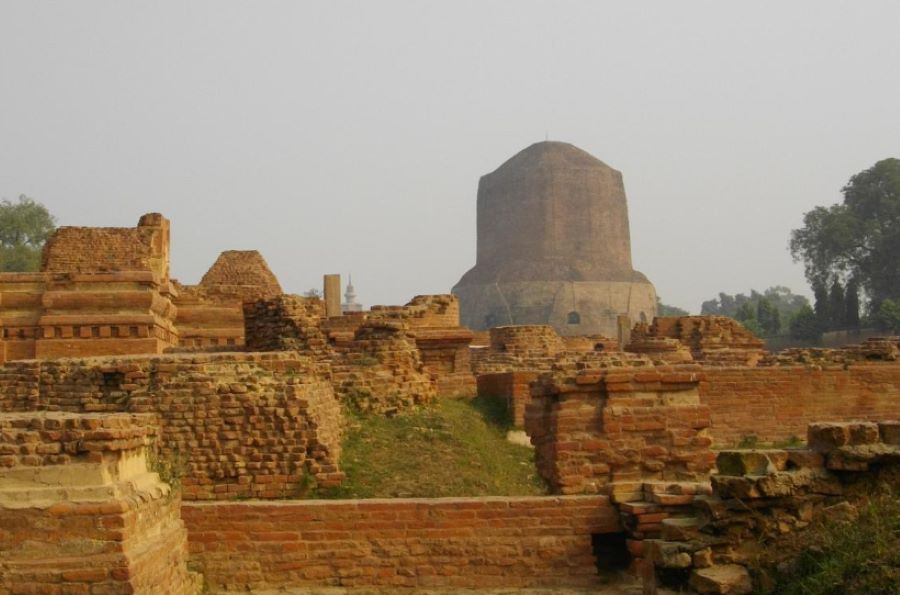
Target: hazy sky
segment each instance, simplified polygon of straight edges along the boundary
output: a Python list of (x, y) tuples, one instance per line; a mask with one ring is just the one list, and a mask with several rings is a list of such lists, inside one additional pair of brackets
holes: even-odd
[(195, 284), (223, 249), (259, 249), (289, 293), (320, 286), (323, 272), (351, 273), (362, 303), (404, 303), (416, 293), (445, 293), (474, 262), (477, 179), (531, 143), (549, 138), (573, 143), (623, 172), (629, 202), (634, 266), (648, 276), (664, 301), (696, 311), (704, 298), (780, 284), (808, 293), (801, 269), (787, 252), (789, 232), (814, 205), (836, 203), (849, 176), (889, 156), (900, 158), (900, 1), (696, 2), (423, 2), (49, 2), (0, 0), (0, 197), (32, 196), (45, 204), (63, 225), (134, 226), (142, 212), (160, 211), (172, 220), (172, 272), (181, 282)]

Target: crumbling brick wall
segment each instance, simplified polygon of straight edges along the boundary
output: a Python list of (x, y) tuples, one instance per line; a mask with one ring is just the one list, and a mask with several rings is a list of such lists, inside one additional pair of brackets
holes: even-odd
[(683, 316), (679, 317), (656, 317), (652, 323), (638, 323), (632, 331), (630, 344), (625, 349), (638, 353), (660, 353), (668, 362), (688, 361), (672, 344), (660, 339), (676, 339), (689, 350), (694, 361), (710, 366), (715, 365), (744, 365), (753, 366), (764, 357), (764, 342), (758, 338), (732, 318), (721, 316)]
[(518, 372), (557, 373), (561, 370), (630, 365), (631, 360), (638, 361), (637, 365), (649, 365), (650, 360), (641, 356), (620, 353), (615, 350), (617, 342), (600, 336), (560, 337), (552, 327), (541, 325), (521, 325), (490, 328), (490, 341), (488, 346), (476, 346), (471, 349), (472, 368), (476, 375), (491, 373)]
[(343, 401), (365, 411), (381, 413), (392, 412), (432, 401), (437, 396), (435, 385), (422, 362), (420, 354), (406, 324), (401, 320), (369, 320), (362, 324), (350, 342), (333, 345), (332, 371), (335, 389)]
[(262, 299), (244, 303), (245, 341), (247, 349), (253, 351), (277, 351), (290, 350), (307, 351), (325, 356), (326, 340), (321, 327), (325, 312), (324, 302), (318, 298), (307, 298), (295, 295), (280, 295), (270, 299)]
[(326, 337), (323, 332), (324, 304), (320, 299), (288, 295), (245, 304), (247, 349), (276, 351), (290, 349), (306, 352), (330, 366), (335, 391), (342, 400), (366, 411), (387, 412), (430, 401), (436, 396), (435, 385), (428, 370), (423, 365), (421, 355), (406, 320), (402, 316), (369, 318), (355, 319), (353, 333), (343, 332)]
[(164, 593), (191, 595), (201, 592), (202, 578), (187, 569), (187, 535), (179, 515), (180, 501), (175, 492), (147, 468), (145, 450), (154, 431), (154, 416), (116, 414), (0, 413), (0, 593)]
[(474, 335), (471, 330), (459, 326), (459, 302), (456, 296), (449, 294), (417, 295), (404, 306), (374, 306), (369, 313), (350, 313), (340, 317), (328, 319), (324, 324), (330, 342), (338, 346), (346, 344), (365, 322), (384, 321), (394, 321), (402, 323), (407, 329), (407, 335), (413, 338), (425, 368), (433, 380), (438, 396), (469, 397), (476, 395), (476, 384), (470, 359), (469, 346)]
[(832, 367), (839, 365), (880, 362), (900, 362), (900, 336), (887, 336), (885, 337), (871, 337), (859, 344), (845, 346), (839, 349), (829, 348), (791, 348), (775, 353), (769, 354), (759, 362), (761, 366), (817, 366)]
[(411, 499), (290, 502), (270, 503), (186, 503), (181, 510), (191, 536), (191, 558), (203, 573), (211, 592), (239, 591), (302, 587), (456, 588), (595, 587), (601, 582), (592, 548), (592, 534), (620, 532), (617, 515), (604, 496), (571, 497)]
[(372, 306), (369, 317), (376, 318), (401, 318), (407, 321), (411, 328), (424, 327), (449, 328), (459, 328), (459, 305), (458, 298), (451, 294), (430, 294), (416, 296), (406, 304), (402, 306)]
[(309, 475), (321, 485), (336, 485), (344, 477), (337, 467), (340, 453), (341, 421), (340, 408), (327, 377), (327, 367), (291, 352), (260, 354), (242, 353), (58, 360), (14, 363), (0, 369), (0, 401), (7, 410), (13, 407), (70, 412), (154, 412), (160, 420), (160, 456), (174, 465), (181, 479), (185, 499), (231, 499), (241, 497), (277, 498), (301, 494)]
[(42, 271), (57, 273), (85, 273), (135, 271), (153, 271), (161, 281), (169, 281), (169, 222), (160, 214), (152, 213), (142, 216), (136, 228), (59, 227), (47, 241), (43, 249)]
[[(629, 547), (643, 558), (651, 560), (662, 577), (675, 581), (674, 587), (689, 587), (698, 594), (729, 593), (740, 595), (753, 592), (753, 585), (746, 567), (758, 563), (761, 543), (771, 543), (788, 533), (801, 531), (818, 518), (852, 522), (858, 512), (850, 500), (861, 495), (871, 497), (881, 482), (896, 484), (896, 467), (900, 459), (900, 420), (878, 422), (818, 422), (808, 427), (807, 449), (759, 449), (720, 451), (717, 458), (717, 472), (711, 476), (711, 489), (708, 494), (686, 495), (675, 516), (669, 514), (674, 508), (648, 500), (621, 505), (624, 524), (630, 535)], [(660, 527), (651, 534), (637, 532), (634, 520), (655, 515)]]

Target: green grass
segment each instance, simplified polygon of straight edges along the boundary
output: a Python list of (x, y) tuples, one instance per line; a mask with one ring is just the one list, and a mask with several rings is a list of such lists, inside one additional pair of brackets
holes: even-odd
[(431, 497), (506, 495), (546, 495), (546, 486), (536, 473), (532, 449), (510, 443), (505, 438), (511, 424), (504, 405), (496, 400), (478, 398), (471, 400), (443, 399), (434, 404), (392, 417), (362, 414), (354, 411), (345, 412), (348, 418), (340, 464), (347, 477), (341, 487), (313, 490), (311, 498)]
[(900, 593), (900, 502), (895, 491), (887, 489), (859, 504), (859, 519), (849, 522), (836, 522), (826, 519), (772, 547), (777, 552), (770, 561), (755, 570), (759, 593), (783, 595), (886, 595)]

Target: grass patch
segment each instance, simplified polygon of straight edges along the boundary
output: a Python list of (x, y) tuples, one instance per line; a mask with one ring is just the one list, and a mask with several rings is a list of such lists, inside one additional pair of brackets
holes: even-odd
[(476, 398), (472, 400), (442, 399), (431, 405), (392, 417), (364, 414), (354, 411), (345, 411), (348, 421), (341, 458), (341, 468), (348, 475), (341, 487), (315, 490), (310, 496), (316, 498), (437, 497), (504, 495), (542, 495), (547, 493), (546, 485), (537, 474), (531, 449), (508, 442), (505, 434), (512, 425), (504, 404), (491, 399)]
[(896, 594), (900, 584), (900, 502), (893, 488), (884, 489), (860, 503), (858, 519), (844, 522), (824, 520), (816, 523), (806, 530), (769, 545), (769, 552), (775, 552), (754, 571), (758, 587), (757, 592), (765, 594), (794, 595)]

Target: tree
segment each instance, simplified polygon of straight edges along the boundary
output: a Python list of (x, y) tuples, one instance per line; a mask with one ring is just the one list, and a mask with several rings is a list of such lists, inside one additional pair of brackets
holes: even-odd
[(875, 316), (875, 322), (880, 329), (895, 333), (900, 332), (900, 299), (894, 300), (888, 299), (884, 299), (881, 303), (878, 311)]
[[(741, 293), (733, 296), (720, 292), (718, 299), (703, 301), (700, 312), (705, 315), (718, 315), (727, 316), (743, 321), (754, 320), (757, 325), (755, 329), (767, 336), (777, 335), (782, 326), (782, 322), (790, 320), (804, 307), (809, 307), (809, 302), (804, 296), (793, 294), (789, 288), (782, 286), (771, 286), (762, 293), (752, 289), (749, 296)], [(765, 302), (769, 304), (760, 306)]]
[(816, 314), (810, 306), (806, 305), (798, 311), (798, 313), (789, 321), (790, 336), (795, 339), (807, 341), (813, 341), (817, 342), (821, 339), (822, 331)]
[(311, 288), (304, 293), (304, 297), (311, 298), (322, 298), (322, 294), (321, 291), (315, 288)]
[(841, 330), (845, 328), (846, 324), (846, 306), (844, 289), (839, 280), (835, 279), (831, 286), (828, 299), (829, 330)]
[(41, 250), (46, 240), (55, 229), (55, 219), (49, 212), (45, 206), (24, 195), (20, 195), (17, 202), (13, 203), (5, 199), (0, 202), (0, 272), (19, 272), (40, 270)]
[(814, 310), (819, 328), (823, 330), (829, 328), (831, 319), (830, 310), (830, 302), (828, 296), (828, 292), (825, 284), (817, 281), (813, 284), (814, 298)]
[(657, 297), (657, 312), (658, 316), (689, 316), (689, 311), (673, 306), (662, 303), (659, 297)]
[(745, 301), (738, 309), (734, 317), (739, 322), (756, 336), (763, 336), (763, 330), (756, 317), (756, 312), (750, 301)]
[(851, 277), (847, 284), (845, 294), (845, 320), (847, 328), (852, 329), (858, 329), (860, 326), (860, 315), (859, 286), (855, 279)]
[(779, 311), (767, 298), (763, 297), (757, 301), (756, 319), (765, 336), (776, 336), (781, 329), (781, 320)]
[(836, 279), (855, 278), (869, 299), (869, 312), (877, 313), (882, 300), (900, 298), (900, 219), (900, 159), (891, 158), (877, 162), (874, 166), (853, 176), (842, 190), (844, 197), (843, 202), (829, 207), (817, 207), (805, 214), (803, 228), (792, 230), (790, 245), (791, 253), (796, 261), (803, 261), (807, 278), (813, 287), (820, 285), (827, 287)]

